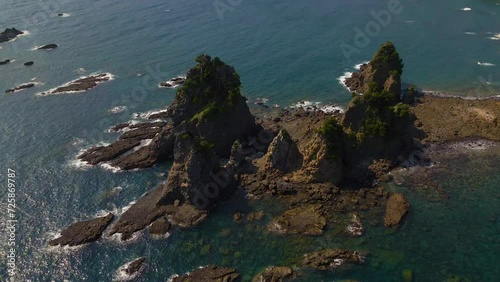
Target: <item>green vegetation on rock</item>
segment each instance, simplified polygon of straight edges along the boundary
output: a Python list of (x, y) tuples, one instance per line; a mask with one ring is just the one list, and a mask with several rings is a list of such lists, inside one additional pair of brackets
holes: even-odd
[(240, 78), (232, 66), (227, 65), (217, 57), (213, 59), (207, 55), (200, 55), (195, 60), (198, 64), (189, 70), (185, 84), (178, 90), (176, 99), (183, 98), (194, 104), (201, 105), (202, 109), (192, 117), (191, 121), (201, 121), (208, 118), (211, 118), (231, 107), (241, 98), (240, 88), (241, 86)]
[(344, 135), (344, 129), (334, 117), (328, 117), (324, 122), (321, 127), (316, 129), (316, 132), (320, 135), (326, 140), (327, 146), (327, 153), (329, 158), (336, 158), (341, 156), (343, 149), (342, 147)]
[(402, 59), (400, 58), (395, 46), (392, 42), (389, 41), (384, 44), (379, 49), (370, 63), (374, 68), (375, 71), (380, 67), (385, 65), (389, 65), (391, 70), (390, 74), (398, 75), (398, 76), (402, 75), (404, 65)]

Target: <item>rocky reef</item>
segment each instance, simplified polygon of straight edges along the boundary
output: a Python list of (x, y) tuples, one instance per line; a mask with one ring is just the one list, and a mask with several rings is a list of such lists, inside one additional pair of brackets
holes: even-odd
[[(114, 126), (111, 131), (122, 133), (118, 140), (109, 145), (90, 148), (77, 157), (91, 165), (106, 164), (125, 170), (150, 167), (168, 161), (172, 163), (166, 182), (146, 193), (124, 212), (110, 228), (109, 234), (120, 234), (123, 241), (129, 239), (137, 232), (148, 228), (150, 234), (161, 235), (196, 226), (208, 217), (212, 210), (230, 198), (237, 189), (252, 201), (267, 200), (278, 202), (283, 209), (273, 214), (261, 211), (249, 213), (245, 220), (242, 212), (233, 213), (233, 220), (242, 224), (271, 217), (266, 230), (272, 236), (321, 236), (334, 229), (338, 236), (360, 237), (364, 235), (364, 216), (369, 213), (371, 220), (367, 223), (374, 227), (381, 221), (395, 233), (410, 211), (410, 204), (403, 194), (385, 191), (380, 183), (392, 180), (391, 170), (400, 166), (431, 161), (421, 152), (427, 143), (437, 140), (447, 141), (467, 135), (464, 128), (464, 135), (450, 135), (447, 128), (436, 129), (427, 115), (432, 109), (445, 107), (431, 98), (418, 96), (415, 90), (401, 92), (402, 61), (393, 44), (389, 42), (381, 47), (369, 64), (363, 66), (348, 83), (355, 93), (345, 113), (297, 109), (287, 109), (271, 111), (263, 117), (253, 117), (240, 91), (241, 83), (236, 70), (219, 59), (204, 55), (196, 57), (196, 65), (188, 71), (184, 84), (178, 88), (175, 99), (167, 110), (149, 117), (153, 121), (136, 124), (124, 123)], [(363, 263), (367, 254), (352, 250), (330, 249), (316, 250), (296, 260), (302, 269), (317, 270), (333, 270), (347, 265)], [(470, 101), (479, 108), (469, 114), (477, 127), (483, 129), (481, 136), (495, 140), (500, 139), (497, 124), (499, 105), (490, 102)], [(171, 277), (169, 281), (237, 281), (239, 275), (235, 269), (207, 266), (183, 275)], [(284, 281), (297, 275), (297, 270), (284, 267), (270, 267), (255, 277), (253, 281)], [(79, 238), (75, 240), (61, 239), (51, 244), (70, 242), (88, 242)], [(100, 235), (109, 223), (93, 228)], [(90, 223), (86, 222), (77, 228), (70, 226), (71, 234)], [(460, 110), (465, 105), (461, 103), (451, 103)], [(347, 219), (340, 224), (338, 219), (340, 215)], [(443, 110), (444, 117), (451, 114)]]
[(235, 282), (240, 276), (236, 269), (228, 268), (224, 268), (210, 265), (205, 267), (199, 268), (189, 273), (178, 276), (171, 277), (168, 281), (171, 282), (188, 282), (192, 281), (215, 282)]
[(23, 34), (25, 33), (21, 31), (16, 29), (17, 28), (8, 28), (1, 32), (0, 35), (0, 43), (6, 42), (14, 39), (18, 36)]

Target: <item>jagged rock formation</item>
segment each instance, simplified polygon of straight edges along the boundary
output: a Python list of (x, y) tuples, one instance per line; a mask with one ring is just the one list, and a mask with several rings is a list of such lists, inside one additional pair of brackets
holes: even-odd
[(6, 42), (16, 38), (18, 36), (22, 34), (24, 34), (25, 33), (21, 31), (16, 29), (17, 28), (8, 28), (1, 32), (0, 35), (0, 43)]
[(56, 245), (65, 246), (76, 246), (92, 242), (98, 240), (101, 236), (104, 231), (114, 218), (113, 214), (109, 213), (107, 216), (95, 218), (95, 219), (86, 221), (78, 222), (73, 224), (63, 231), (61, 232), (61, 236), (49, 242), (49, 246), (58, 246)]
[(369, 88), (370, 83), (374, 82), (385, 90), (399, 97), (401, 93), (401, 77), (404, 65), (393, 43), (391, 42), (387, 42), (382, 45), (368, 64), (363, 64), (359, 72), (354, 73), (350, 78), (346, 78), (345, 83), (351, 91), (359, 93), (365, 93)]
[(240, 276), (236, 269), (230, 268), (224, 268), (211, 265), (205, 267), (196, 269), (188, 273), (178, 276), (174, 276), (169, 279), (169, 281), (174, 282), (193, 282), (197, 281), (202, 282), (235, 282)]
[(222, 157), (229, 157), (233, 143), (237, 139), (244, 138), (256, 132), (255, 120), (246, 103), (246, 99), (240, 93), (240, 79), (233, 67), (225, 64), (220, 60), (206, 55), (201, 55), (196, 60), (198, 64), (188, 72), (185, 84), (177, 92), (175, 99), (167, 111), (176, 127), (184, 122), (193, 125), (197, 136), (214, 144), (216, 154)]
[(303, 161), (303, 157), (294, 141), (292, 140), (290, 136), (286, 130), (281, 129), (278, 134), (273, 140), (269, 146), (268, 152), (264, 158), (268, 163), (268, 167), (277, 169), (284, 172), (289, 172), (297, 169), (301, 167)]

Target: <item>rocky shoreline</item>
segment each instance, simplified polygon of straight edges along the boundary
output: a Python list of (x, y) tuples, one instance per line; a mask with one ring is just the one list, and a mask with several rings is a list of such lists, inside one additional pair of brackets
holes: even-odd
[[(207, 218), (212, 210), (226, 201), (237, 188), (242, 189), (248, 197), (256, 201), (264, 199), (278, 202), (286, 208), (282, 214), (272, 214), (266, 230), (275, 236), (303, 235), (308, 236), (321, 236), (334, 224), (336, 215), (345, 214), (351, 216), (351, 223), (343, 230), (349, 236), (362, 236), (364, 231), (359, 212), (369, 213), (395, 232), (405, 224), (404, 219), (411, 210), (411, 204), (403, 194), (386, 191), (381, 184), (392, 180), (391, 170), (402, 166), (433, 162), (425, 153), (425, 147), (438, 142), (453, 142), (472, 137), (500, 141), (500, 131), (497, 123), (500, 107), (496, 100), (466, 100), (421, 96), (414, 92), (401, 92), (402, 61), (391, 42), (383, 45), (369, 64), (364, 65), (348, 84), (355, 91), (365, 95), (353, 94), (353, 98), (345, 112), (307, 111), (301, 108), (280, 110), (260, 118), (252, 115), (240, 90), (240, 82), (235, 70), (218, 59), (203, 55), (196, 59), (197, 65), (188, 72), (184, 86), (179, 87), (176, 97), (168, 110), (150, 117), (154, 121), (137, 124), (124, 123), (111, 128), (124, 133), (114, 143), (89, 149), (77, 157), (92, 165), (106, 163), (124, 170), (150, 167), (166, 161), (174, 162), (166, 182), (145, 194), (112, 224), (102, 218), (74, 224), (64, 231), (62, 237), (50, 242), (51, 246), (81, 244), (97, 240), (109, 224), (108, 234), (120, 234), (122, 240), (129, 240), (134, 233), (146, 229), (152, 234), (163, 234), (197, 226)], [(333, 271), (345, 265), (364, 263), (368, 255), (353, 250), (325, 249), (304, 255), (298, 268)], [(237, 270), (210, 265), (183, 275), (171, 277), (168, 281), (236, 281), (240, 275)], [(282, 281), (300, 276), (300, 272), (286, 266), (270, 266), (267, 270), (257, 275), (253, 281)], [(247, 216), (247, 220), (264, 217), (262, 212)], [(237, 222), (243, 221), (243, 214), (235, 213), (232, 218)]]

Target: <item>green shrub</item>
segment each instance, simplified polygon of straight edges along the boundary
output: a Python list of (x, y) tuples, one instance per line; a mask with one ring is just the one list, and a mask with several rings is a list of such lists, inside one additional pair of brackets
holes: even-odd
[(409, 105), (403, 103), (399, 103), (390, 109), (392, 109), (392, 111), (397, 118), (402, 119), (407, 117), (411, 115), (411, 109)]
[(325, 121), (323, 125), (315, 130), (315, 131), (325, 139), (327, 146), (327, 157), (334, 159), (342, 155), (342, 147), (344, 134), (344, 130), (343, 128), (334, 117), (328, 117)]

